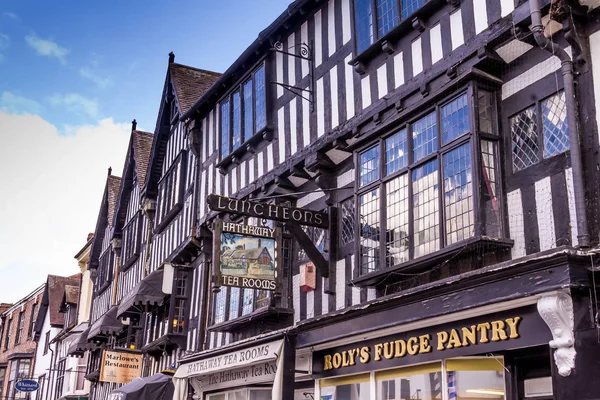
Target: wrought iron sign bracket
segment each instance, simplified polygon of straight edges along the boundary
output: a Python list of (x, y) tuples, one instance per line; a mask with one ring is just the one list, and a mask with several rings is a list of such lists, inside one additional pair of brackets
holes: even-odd
[[(278, 41), (273, 44), (271, 51), (281, 54), (297, 58), (308, 62), (308, 70), (309, 83), (308, 88), (286, 84), (282, 82), (272, 81), (270, 82), (279, 86), (295, 95), (309, 102), (311, 112), (314, 112), (314, 61), (312, 41), (308, 44), (303, 42), (298, 45), (289, 48), (285, 51), (283, 43)], [(299, 49), (299, 53), (295, 51)]]

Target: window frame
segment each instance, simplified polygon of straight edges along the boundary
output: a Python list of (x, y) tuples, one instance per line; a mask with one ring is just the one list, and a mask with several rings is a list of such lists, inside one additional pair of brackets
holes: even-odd
[(25, 310), (19, 312), (17, 329), (16, 334), (15, 341), (15, 345), (16, 345), (20, 344), (22, 339), (23, 339), (23, 332), (25, 328)]
[[(98, 262), (96, 284), (98, 288), (96, 293), (98, 294), (101, 293), (109, 287), (111, 282), (113, 278), (114, 252), (112, 250), (112, 246), (108, 246), (100, 256)], [(108, 260), (105, 263), (104, 260)]]
[(4, 351), (7, 351), (10, 345), (11, 335), (11, 331), (13, 318), (11, 316), (6, 324), (4, 343), (3, 342)]
[[(122, 229), (122, 261), (120, 269), (124, 272), (130, 268), (135, 262), (138, 259), (141, 252), (141, 248), (143, 221), (141, 210), (138, 210)], [(135, 233), (131, 234), (131, 229), (135, 229)]]
[(30, 340), (34, 337), (36, 321), (36, 313), (38, 305), (38, 303), (36, 302), (32, 304), (30, 320), (28, 332), (28, 340)]
[[(159, 181), (157, 186), (158, 190), (154, 234), (159, 234), (170, 223), (183, 207), (185, 191), (185, 182), (187, 170), (187, 163), (188, 159), (187, 154), (187, 150), (182, 150), (174, 160)], [(173, 175), (178, 168), (180, 172), (177, 178), (178, 182), (178, 193), (175, 194), (176, 199), (168, 210), (164, 210), (163, 200), (165, 195), (161, 189), (162, 185), (168, 183), (168, 181)], [(169, 193), (172, 194), (174, 190), (173, 186)], [(174, 185), (175, 181), (170, 183)]]
[(49, 331), (48, 330), (45, 334), (44, 345), (43, 355), (47, 355), (48, 352), (50, 347), (50, 336), (51, 332)]
[(60, 397), (62, 397), (66, 372), (66, 358), (62, 358), (62, 359), (58, 361), (57, 365), (56, 376), (56, 395)]
[[(260, 61), (255, 64), (251, 70), (235, 83), (217, 103), (218, 117), (217, 127), (218, 137), (217, 141), (219, 148), (219, 165), (228, 161), (236, 154), (245, 153), (245, 149), (247, 145), (268, 130), (270, 126), (269, 122), (271, 118), (269, 113), (271, 101), (270, 100), (270, 86), (267, 79), (269, 75), (269, 64), (267, 61), (267, 57), (263, 57)], [(256, 83), (255, 74), (262, 68), (264, 72), (264, 96), (265, 118), (264, 126), (257, 128), (256, 98)], [(244, 88), (251, 79), (252, 83), (252, 115), (253, 133), (250, 137), (246, 137), (245, 114), (245, 95)], [(233, 148), (233, 122), (234, 103), (233, 98), (235, 93), (239, 93), (240, 103), (240, 139), (238, 147)], [(227, 102), (229, 103), (228, 116), (228, 145), (229, 149), (225, 152), (223, 145), (223, 124), (222, 105)]]
[[(497, 179), (496, 198), (499, 203), (498, 211), (499, 239), (505, 239), (507, 231), (506, 226), (501, 173), (501, 138), (498, 123), (499, 115), (498, 108), (497, 89), (481, 82), (471, 81), (451, 93), (432, 102), (399, 123), (389, 128), (375, 139), (363, 144), (354, 152), (355, 174), (355, 191), (354, 195), (355, 213), (355, 227), (354, 254), (361, 254), (362, 241), (360, 196), (375, 190), (379, 190), (378, 206), (379, 228), (378, 226), (379, 242), (377, 253), (379, 267), (375, 270), (364, 272), (360, 257), (355, 257), (354, 279), (378, 273), (400, 269), (405, 265), (419, 262), (440, 253), (463, 247), (468, 241), (479, 240), (485, 227), (484, 208), (482, 204), (483, 185), (481, 185), (481, 169), (482, 165), (481, 140), (493, 141), (496, 153), (494, 164)], [(448, 245), (444, 196), (444, 155), (467, 144), (470, 146), (470, 163), (473, 207), (472, 207), (474, 231), (472, 236)], [(437, 189), (439, 248), (415, 258), (413, 187), (412, 172), (433, 160), (437, 160)], [(386, 184), (408, 173), (407, 193), (408, 211), (408, 259), (398, 264), (388, 265), (387, 254), (388, 245)], [(464, 94), (467, 96), (468, 122), (468, 130), (444, 143), (443, 138), (441, 109)], [(413, 123), (432, 113), (436, 112), (436, 149), (415, 161), (414, 146), (411, 128)], [(389, 174), (385, 173), (386, 163), (385, 140), (406, 129), (406, 146), (407, 160), (404, 166)], [(364, 185), (360, 184), (361, 172), (360, 155), (375, 146), (379, 148), (378, 171), (378, 178)], [(490, 92), (493, 112), (491, 133), (480, 131), (478, 90)]]

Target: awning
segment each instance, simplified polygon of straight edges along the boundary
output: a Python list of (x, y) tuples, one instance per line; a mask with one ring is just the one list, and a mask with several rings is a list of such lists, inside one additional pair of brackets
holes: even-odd
[(119, 333), (123, 329), (123, 325), (117, 318), (117, 313), (118, 307), (114, 305), (110, 310), (93, 323), (89, 331), (87, 338), (88, 340), (92, 340), (97, 337), (101, 335), (110, 336)]
[(163, 277), (164, 271), (161, 269), (153, 272), (140, 281), (121, 301), (118, 307), (117, 317), (123, 316), (127, 313), (132, 311), (137, 313), (141, 311), (134, 308), (145, 305), (158, 305), (162, 304), (165, 295), (162, 291)]
[(88, 342), (88, 335), (91, 328), (86, 328), (83, 332), (76, 336), (74, 340), (70, 345), (68, 349), (67, 354), (73, 356), (81, 355), (87, 350), (93, 349), (97, 347), (95, 344)]
[(173, 396), (174, 388), (171, 377), (162, 373), (143, 378), (137, 378), (125, 385), (117, 389), (112, 391), (108, 397), (108, 400), (171, 400)]

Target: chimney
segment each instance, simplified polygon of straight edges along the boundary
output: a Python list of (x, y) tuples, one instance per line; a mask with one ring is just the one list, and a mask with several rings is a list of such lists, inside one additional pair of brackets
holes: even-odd
[(169, 54), (169, 63), (174, 63), (175, 55), (172, 51)]
[(94, 236), (94, 235), (93, 231), (92, 233), (88, 233), (87, 238), (87, 240), (85, 241), (87, 241), (91, 240)]
[(137, 124), (137, 123), (136, 119), (133, 119), (132, 122), (132, 132), (136, 130)]
[(110, 166), (108, 169), (108, 176), (111, 176), (112, 170), (112, 169)]

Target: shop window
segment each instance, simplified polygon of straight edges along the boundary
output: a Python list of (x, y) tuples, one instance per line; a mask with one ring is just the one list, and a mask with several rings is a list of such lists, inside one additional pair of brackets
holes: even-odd
[[(358, 154), (357, 215), (359, 234), (358, 269), (362, 275), (384, 268), (394, 267), (477, 236), (502, 237), (501, 208), (499, 194), (498, 157), (494, 107), (494, 96), (489, 92), (472, 88), (476, 96), (471, 96), (469, 90), (435, 106), (430, 112), (392, 132)], [(470, 118), (477, 107), (478, 119)]]
[(27, 399), (30, 394), (16, 390), (15, 383), (20, 380), (30, 378), (30, 372), (31, 360), (27, 359), (15, 359), (11, 361), (10, 368), (9, 379), (7, 388), (8, 398), (16, 400)]
[(384, 371), (375, 373), (376, 384), (377, 400), (432, 399), (442, 399), (443, 382), (442, 367), (441, 363), (427, 364)]
[(324, 379), (319, 382), (322, 400), (370, 400), (370, 374), (360, 374), (362, 375), (357, 375), (340, 378)]
[(504, 367), (502, 358), (492, 358), (476, 358), (454, 359), (446, 360), (448, 398), (453, 399), (467, 398), (470, 399), (487, 399), (491, 397), (504, 400), (505, 395)]
[(162, 177), (158, 184), (158, 193), (156, 217), (156, 231), (159, 232), (166, 226), (179, 211), (183, 204), (184, 190), (185, 174), (187, 162), (187, 155), (186, 151), (182, 151)]
[(513, 172), (517, 172), (536, 164), (542, 160), (566, 152), (570, 147), (565, 96), (564, 91), (561, 91), (521, 111), (509, 119), (512, 148), (512, 162)]
[(355, 0), (355, 24), (357, 39), (357, 49), (359, 54), (376, 41), (382, 38), (403, 20), (407, 19), (417, 10), (422, 6), (424, 0)]
[(265, 70), (265, 65), (263, 64), (248, 76), (249, 77), (220, 103), (221, 156), (223, 158), (227, 157), (230, 153), (241, 147), (242, 144), (263, 130), (267, 124), (266, 99)]
[(16, 335), (15, 344), (19, 344), (23, 338), (23, 333), (25, 326), (25, 313), (26, 312), (22, 311), (19, 313), (17, 331)]

